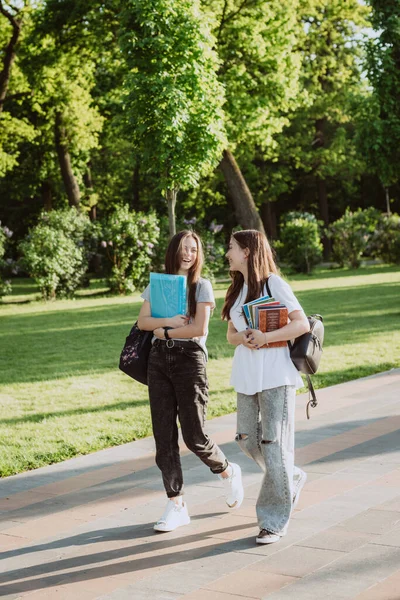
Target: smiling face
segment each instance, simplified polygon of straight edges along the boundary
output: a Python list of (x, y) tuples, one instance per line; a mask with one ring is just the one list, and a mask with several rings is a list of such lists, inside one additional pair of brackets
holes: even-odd
[(196, 241), (192, 235), (190, 235), (185, 237), (182, 241), (181, 248), (181, 258), (180, 263), (179, 274), (183, 275), (187, 275), (189, 271), (193, 266), (196, 262), (198, 254), (198, 249)]
[(243, 249), (237, 242), (234, 237), (231, 237), (226, 255), (227, 259), (228, 259), (230, 271), (239, 271), (243, 273), (243, 274), (247, 273), (247, 259), (249, 252), (247, 248)]

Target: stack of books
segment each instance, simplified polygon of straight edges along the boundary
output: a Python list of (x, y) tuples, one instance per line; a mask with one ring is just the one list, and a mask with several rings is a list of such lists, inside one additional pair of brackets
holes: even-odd
[(186, 315), (186, 277), (182, 275), (173, 275), (161, 273), (150, 273), (150, 296), (151, 316), (158, 318), (168, 318), (179, 314)]
[[(275, 298), (268, 296), (263, 297), (247, 303), (243, 305), (243, 313), (250, 328), (254, 329), (258, 329), (264, 333), (274, 331), (284, 326), (288, 323), (288, 310), (286, 306), (275, 300)], [(287, 346), (287, 341), (273, 342), (268, 344), (268, 347), (283, 347)], [(263, 347), (267, 347), (265, 344)]]

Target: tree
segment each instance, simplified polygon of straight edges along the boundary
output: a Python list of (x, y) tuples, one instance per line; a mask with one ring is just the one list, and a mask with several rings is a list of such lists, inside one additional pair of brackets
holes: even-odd
[(132, 142), (140, 158), (142, 169), (158, 174), (160, 189), (164, 191), (168, 206), (170, 235), (175, 234), (175, 207), (178, 190), (196, 186), (201, 176), (210, 171), (218, 162), (226, 143), (223, 122), (222, 104), (224, 98), (223, 89), (216, 76), (218, 61), (212, 48), (214, 41), (206, 24), (199, 11), (198, 1), (182, 0), (178, 3), (173, 0), (129, 0), (125, 4), (121, 14), (122, 33), (121, 46), (129, 71), (127, 82), (126, 113), (128, 126), (132, 133)]
[[(33, 140), (34, 136), (33, 128), (25, 119), (12, 114), (9, 110), (5, 110), (6, 100), (17, 102), (27, 94), (26, 82), (16, 62), (17, 53), (21, 40), (23, 23), (29, 20), (30, 1), (4, 4), (4, 0), (0, 0), (0, 123), (0, 177), (2, 177), (16, 165), (19, 157), (21, 143), (27, 140)], [(12, 88), (11, 76), (14, 70), (16, 84)]]
[[(303, 0), (299, 5), (298, 18), (301, 27), (297, 43), (302, 56), (302, 66), (300, 76), (301, 100), (296, 108), (287, 113), (287, 123), (282, 132), (275, 135), (269, 148), (259, 155), (260, 162), (264, 164), (262, 177), (264, 186), (272, 200), (301, 186), (312, 188), (317, 207), (302, 207), (313, 210), (318, 209), (320, 217), (326, 228), (330, 221), (329, 199), (332, 188), (359, 177), (365, 165), (356, 145), (354, 128), (356, 108), (367, 92), (366, 85), (361, 78), (361, 56), (360, 41), (362, 29), (367, 23), (368, 8), (355, 0)], [(329, 253), (329, 240), (324, 236), (324, 250), (326, 259)]]

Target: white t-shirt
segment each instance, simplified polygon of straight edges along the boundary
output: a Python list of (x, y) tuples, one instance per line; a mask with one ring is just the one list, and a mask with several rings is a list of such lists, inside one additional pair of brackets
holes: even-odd
[[(207, 279), (200, 277), (197, 283), (195, 298), (196, 303), (202, 302), (207, 303), (212, 303), (211, 310), (215, 309), (215, 300), (211, 282)], [(201, 337), (187, 338), (182, 338), (181, 342), (190, 340), (196, 342), (203, 350), (208, 359), (208, 354), (206, 346), (206, 342), (208, 335), (208, 329), (206, 335)], [(142, 298), (150, 303), (150, 285), (148, 285), (141, 295)], [(153, 336), (153, 343), (157, 338)], [(179, 338), (174, 338), (175, 340), (179, 340)], [(191, 323), (192, 319), (188, 322)], [(188, 304), (187, 309), (188, 311)]]
[[(301, 376), (291, 360), (288, 347), (268, 348), (262, 348), (258, 350), (252, 350), (240, 344), (235, 350), (232, 367), (231, 384), (237, 392), (248, 395), (252, 395), (267, 389), (288, 385), (294, 385), (298, 389), (304, 386)], [(273, 274), (269, 278), (268, 283), (272, 296), (287, 307), (289, 315), (294, 310), (303, 310), (287, 282), (277, 275)], [(240, 293), (230, 311), (230, 319), (238, 332), (245, 330), (247, 326), (242, 310), (242, 306), (245, 302), (248, 289), (245, 283)]]

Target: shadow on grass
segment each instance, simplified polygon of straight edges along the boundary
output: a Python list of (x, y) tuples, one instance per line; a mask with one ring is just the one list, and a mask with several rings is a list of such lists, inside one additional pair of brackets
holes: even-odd
[[(43, 381), (75, 376), (116, 371), (118, 367), (119, 357), (125, 338), (139, 311), (142, 302), (106, 305), (106, 300), (103, 305), (91, 307), (45, 311), (29, 314), (0, 316), (0, 361), (2, 365), (2, 384)], [(366, 342), (371, 338), (376, 344), (377, 336), (391, 332), (398, 327), (400, 314), (399, 305), (399, 284), (385, 283), (378, 286), (343, 287), (335, 289), (299, 291), (298, 296), (307, 314), (317, 312), (323, 315), (325, 326), (325, 338), (324, 347), (343, 346)], [(233, 349), (226, 341), (226, 323), (219, 318), (222, 302), (221, 298), (211, 321), (208, 342), (209, 356), (214, 359), (227, 358), (233, 356)], [(394, 365), (388, 361), (389, 368)]]
[(13, 425), (15, 424), (32, 422), (34, 423), (53, 418), (58, 418), (60, 417), (95, 413), (128, 409), (139, 406), (145, 406), (149, 404), (149, 400), (130, 400), (132, 401), (121, 402), (117, 402), (113, 404), (98, 406), (83, 407), (69, 410), (63, 410), (59, 411), (38, 413), (25, 415), (26, 416), (6, 419), (0, 419), (0, 424)]

